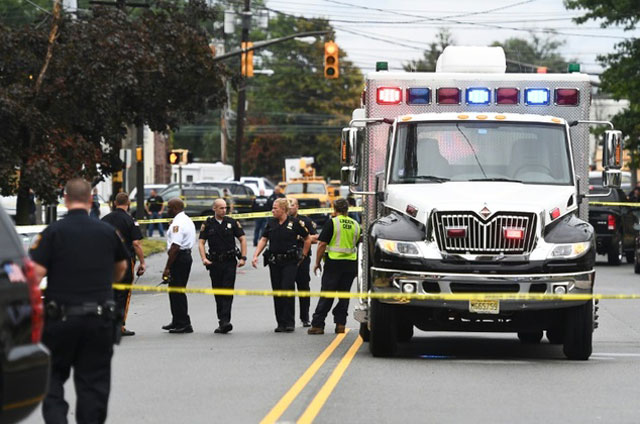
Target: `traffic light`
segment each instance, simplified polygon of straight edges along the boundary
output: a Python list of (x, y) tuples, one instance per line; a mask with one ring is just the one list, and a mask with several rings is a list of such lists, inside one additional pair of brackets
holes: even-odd
[(176, 165), (180, 164), (181, 165), (188, 164), (193, 162), (193, 153), (186, 149), (172, 149), (167, 155), (167, 160), (169, 164)]
[[(250, 77), (254, 76), (253, 62), (253, 58), (254, 52), (251, 50), (245, 53), (242, 53), (241, 58), (242, 64), (242, 68), (241, 72), (243, 76)], [(244, 49), (254, 47), (252, 42), (241, 42), (241, 47), (244, 51)]]
[(339, 50), (337, 44), (332, 41), (329, 41), (324, 43), (324, 74), (325, 78), (330, 79), (337, 79), (339, 76)]
[(182, 155), (177, 152), (179, 151), (175, 150), (171, 150), (167, 155), (167, 159), (168, 163), (174, 165), (178, 164), (180, 160)]

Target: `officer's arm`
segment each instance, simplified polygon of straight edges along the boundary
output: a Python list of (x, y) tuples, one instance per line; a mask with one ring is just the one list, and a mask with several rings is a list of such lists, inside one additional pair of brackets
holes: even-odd
[(208, 261), (206, 257), (205, 246), (206, 240), (202, 239), (199, 239), (198, 244), (198, 248), (203, 264), (207, 265), (206, 262), (207, 261)]
[(145, 264), (145, 260), (143, 250), (141, 245), (140, 240), (135, 240), (131, 243), (133, 244), (134, 251), (139, 260), (140, 264), (140, 265), (144, 266)]
[(242, 235), (244, 236), (240, 236), (239, 239), (241, 246), (241, 255), (242, 257), (246, 257), (247, 249), (246, 236)]
[(303, 254), (303, 256), (307, 257), (309, 253), (311, 245), (311, 238), (308, 234), (304, 239)]
[(168, 271), (173, 263), (177, 257), (180, 250), (180, 246), (177, 244), (173, 243), (170, 248), (168, 252), (168, 257), (167, 262), (165, 268)]
[(114, 281), (121, 281), (124, 276), (127, 266), (127, 260), (121, 260), (119, 261), (114, 263)]
[(38, 285), (47, 273), (47, 268), (41, 265), (36, 262), (34, 262), (35, 275), (37, 283)]
[(320, 241), (317, 249), (315, 262), (314, 271), (315, 272), (316, 270), (321, 268), (320, 264), (322, 259), (324, 256), (326, 250), (327, 242), (321, 241)]
[(265, 237), (261, 237), (255, 250), (252, 262), (252, 265), (255, 269), (257, 267), (257, 263), (259, 256), (263, 250), (266, 246), (268, 239)]

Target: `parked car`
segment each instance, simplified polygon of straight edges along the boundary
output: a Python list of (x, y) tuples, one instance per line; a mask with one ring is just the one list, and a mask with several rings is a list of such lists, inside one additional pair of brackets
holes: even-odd
[(232, 209), (229, 209), (230, 213), (245, 213), (252, 212), (256, 196), (250, 188), (239, 182), (235, 181), (202, 181), (193, 183), (193, 187), (214, 187), (222, 190), (224, 197), (227, 202), (232, 204)]
[(272, 194), (275, 187), (275, 184), (265, 177), (260, 177), (246, 176), (240, 178), (240, 182), (251, 188), (256, 196), (260, 195), (260, 190), (264, 190), (264, 195), (268, 197)]
[[(222, 190), (217, 187), (204, 185), (200, 186), (183, 184), (182, 189), (182, 198), (185, 204), (185, 213), (189, 216), (207, 216), (213, 214), (212, 205), (216, 199), (224, 197)], [(173, 198), (180, 197), (180, 188), (178, 185), (169, 187), (160, 194), (166, 202)], [(167, 219), (168, 215), (168, 211), (166, 207), (162, 217)]]
[[(602, 171), (589, 171), (589, 185), (594, 187), (598, 187), (602, 188)], [(632, 190), (631, 177), (631, 172), (623, 171), (621, 181), (621, 188), (626, 195)]]
[[(596, 233), (596, 253), (607, 255), (609, 265), (619, 265), (624, 255), (628, 263), (633, 263), (635, 256), (635, 247), (637, 231), (634, 226), (638, 220), (633, 211), (638, 209), (630, 206), (613, 206), (591, 205), (589, 209), (589, 221)], [(622, 189), (612, 189), (607, 197), (592, 198), (591, 202), (627, 202), (627, 197)], [(590, 179), (590, 194), (604, 194), (609, 190), (591, 183), (595, 182)]]
[(45, 395), (48, 385), (50, 358), (49, 352), (40, 342), (44, 321), (44, 313), (40, 290), (36, 281), (34, 264), (27, 256), (23, 247), (23, 242), (17, 234), (10, 218), (0, 206), (0, 404), (0, 423), (15, 423), (29, 415), (39, 404)]
[[(144, 184), (144, 197), (145, 201), (149, 198), (151, 194), (151, 190), (155, 189), (157, 193), (159, 193), (168, 187), (168, 184)], [(129, 195), (131, 202), (135, 202), (137, 193), (137, 187), (134, 187), (131, 191)]]

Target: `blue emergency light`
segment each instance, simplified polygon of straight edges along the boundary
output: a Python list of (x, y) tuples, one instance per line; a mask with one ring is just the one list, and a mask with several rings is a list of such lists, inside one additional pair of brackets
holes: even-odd
[(549, 89), (543, 88), (528, 88), (524, 90), (524, 100), (525, 104), (530, 106), (543, 105), (549, 105), (550, 99), (550, 94)]
[(483, 88), (476, 87), (472, 88), (466, 88), (466, 103), (469, 105), (486, 105), (490, 104), (491, 100), (491, 91), (487, 88)]
[(407, 104), (414, 105), (425, 105), (430, 104), (431, 98), (431, 93), (429, 88), (409, 88), (407, 91)]

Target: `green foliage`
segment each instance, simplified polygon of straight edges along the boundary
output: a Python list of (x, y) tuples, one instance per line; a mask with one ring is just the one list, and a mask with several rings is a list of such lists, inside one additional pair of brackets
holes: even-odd
[(601, 27), (607, 27), (613, 25), (624, 25), (626, 30), (634, 29), (640, 19), (640, 8), (637, 1), (629, 0), (565, 0), (565, 6), (570, 9), (586, 10), (586, 14), (573, 20), (580, 24), (592, 20), (601, 20)]
[(447, 46), (456, 44), (452, 35), (447, 28), (441, 28), (436, 36), (436, 42), (430, 43), (429, 48), (423, 52), (423, 58), (409, 61), (409, 62), (403, 65), (404, 70), (408, 72), (434, 72), (436, 68), (436, 63), (439, 56)]
[(519, 38), (510, 38), (502, 42), (495, 41), (491, 46), (500, 46), (504, 49), (507, 60), (507, 73), (517, 73), (536, 72), (536, 67), (541, 66), (547, 67), (549, 73), (563, 73), (567, 72), (568, 63), (557, 50), (565, 43), (551, 38), (541, 38), (532, 33), (530, 40)]
[(206, 35), (199, 22), (213, 19), (212, 12), (202, 0), (194, 0), (181, 7), (159, 0), (155, 7), (134, 15), (113, 7), (98, 7), (86, 18), (62, 20), (49, 65), (40, 91), (36, 93), (34, 87), (47, 51), (49, 25), (28, 25), (20, 27), (0, 27), (0, 121), (3, 130), (0, 134), (0, 194), (9, 195), (18, 192), (18, 221), (22, 215), (20, 198), (31, 188), (44, 200), (53, 201), (60, 186), (71, 177), (78, 176), (95, 179), (121, 168), (118, 153), (128, 124), (146, 124), (156, 131), (172, 130), (206, 110), (219, 105), (225, 97), (220, 78), (221, 68), (212, 60)]

